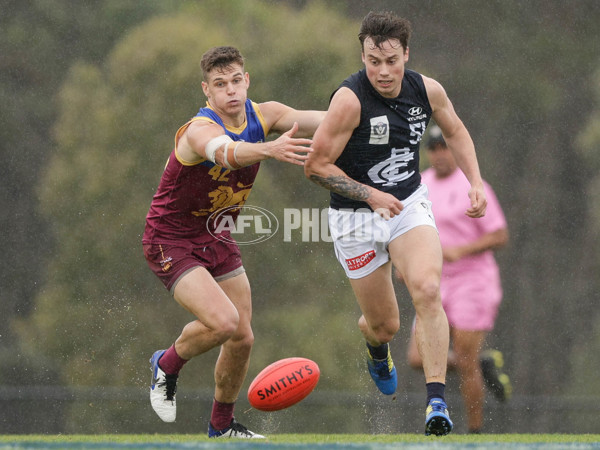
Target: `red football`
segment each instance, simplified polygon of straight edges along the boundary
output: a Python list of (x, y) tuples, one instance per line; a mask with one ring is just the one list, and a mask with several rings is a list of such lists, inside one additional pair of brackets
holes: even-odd
[(310, 394), (317, 384), (320, 376), (320, 371), (318, 365), (310, 359), (298, 357), (293, 357), (277, 361), (268, 366), (259, 373), (250, 385), (248, 392), (248, 399), (251, 406), (261, 411), (274, 411), (284, 409), (297, 403)]

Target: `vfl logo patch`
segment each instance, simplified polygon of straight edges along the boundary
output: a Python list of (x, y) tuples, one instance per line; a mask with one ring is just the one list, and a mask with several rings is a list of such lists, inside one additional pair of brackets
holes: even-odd
[(370, 261), (374, 259), (376, 255), (374, 250), (371, 250), (355, 258), (346, 259), (346, 263), (348, 267), (351, 271), (359, 269), (367, 265)]
[(378, 116), (370, 119), (371, 130), (369, 144), (381, 145), (388, 144), (389, 140), (389, 122), (387, 116)]

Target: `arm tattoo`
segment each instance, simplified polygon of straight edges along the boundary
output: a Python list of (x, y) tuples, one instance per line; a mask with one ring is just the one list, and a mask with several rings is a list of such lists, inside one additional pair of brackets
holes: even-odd
[(369, 196), (369, 192), (366, 186), (346, 176), (334, 176), (322, 177), (315, 175), (311, 175), (310, 179), (317, 184), (336, 193), (353, 200), (366, 201)]

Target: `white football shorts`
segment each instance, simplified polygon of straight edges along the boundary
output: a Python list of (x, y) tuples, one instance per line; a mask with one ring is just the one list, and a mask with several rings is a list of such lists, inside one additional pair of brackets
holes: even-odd
[(393, 239), (420, 225), (428, 225), (436, 228), (435, 221), (431, 208), (431, 203), (428, 199), (428, 188), (422, 183), (419, 188), (406, 199), (402, 201), (404, 208), (399, 215), (387, 220), (369, 209), (359, 210), (338, 210), (330, 208), (328, 216), (330, 233), (333, 240), (335, 253), (339, 261), (349, 278), (354, 279), (365, 277), (390, 260), (388, 246)]

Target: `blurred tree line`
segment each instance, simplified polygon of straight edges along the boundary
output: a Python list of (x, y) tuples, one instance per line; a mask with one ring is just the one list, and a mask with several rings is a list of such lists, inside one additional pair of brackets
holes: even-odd
[[(326, 109), (330, 94), (346, 76), (362, 67), (357, 34), (361, 18), (370, 10), (392, 9), (412, 20), (414, 31), (408, 67), (438, 79), (444, 86), (477, 145), (482, 174), (494, 186), (506, 212), (511, 234), (510, 246), (498, 254), (504, 278), (505, 299), (490, 343), (504, 350), (517, 395), (600, 395), (599, 362), (598, 270), (600, 213), (600, 72), (597, 26), (600, 8), (596, 1), (503, 1), (398, 2), (394, 1), (222, 1), (182, 2), (158, 1), (4, 1), (0, 18), (1, 178), (2, 225), (8, 236), (5, 269), (1, 273), (0, 384), (91, 387), (112, 396), (110, 389), (131, 386), (147, 390), (149, 355), (155, 350), (170, 344), (190, 317), (178, 307), (147, 267), (140, 249), (144, 218), (172, 145), (174, 132), (203, 105), (199, 59), (204, 51), (214, 45), (235, 45), (244, 53), (251, 80), (249, 97), (258, 102), (274, 99), (303, 109)], [(293, 231), (291, 242), (283, 242), (282, 233), (261, 244), (241, 248), (253, 291), (256, 344), (248, 378), (275, 359), (299, 355), (317, 360), (323, 372), (318, 389), (362, 391), (371, 387), (364, 373), (363, 344), (356, 326), (358, 308), (329, 242), (303, 242), (300, 231)], [(327, 208), (328, 194), (305, 180), (301, 169), (270, 161), (264, 163), (248, 203), (269, 209), (282, 221), (284, 208)], [(91, 403), (73, 401), (64, 412), (64, 431), (127, 431), (127, 418), (134, 414), (147, 419), (149, 430), (157, 429), (150, 408), (116, 397), (114, 409), (94, 408)], [(404, 329), (392, 347), (406, 390), (423, 390), (422, 379), (401, 364), (413, 308), (400, 285), (398, 289)], [(180, 396), (191, 389), (212, 390), (213, 353), (191, 361), (181, 379)]]

